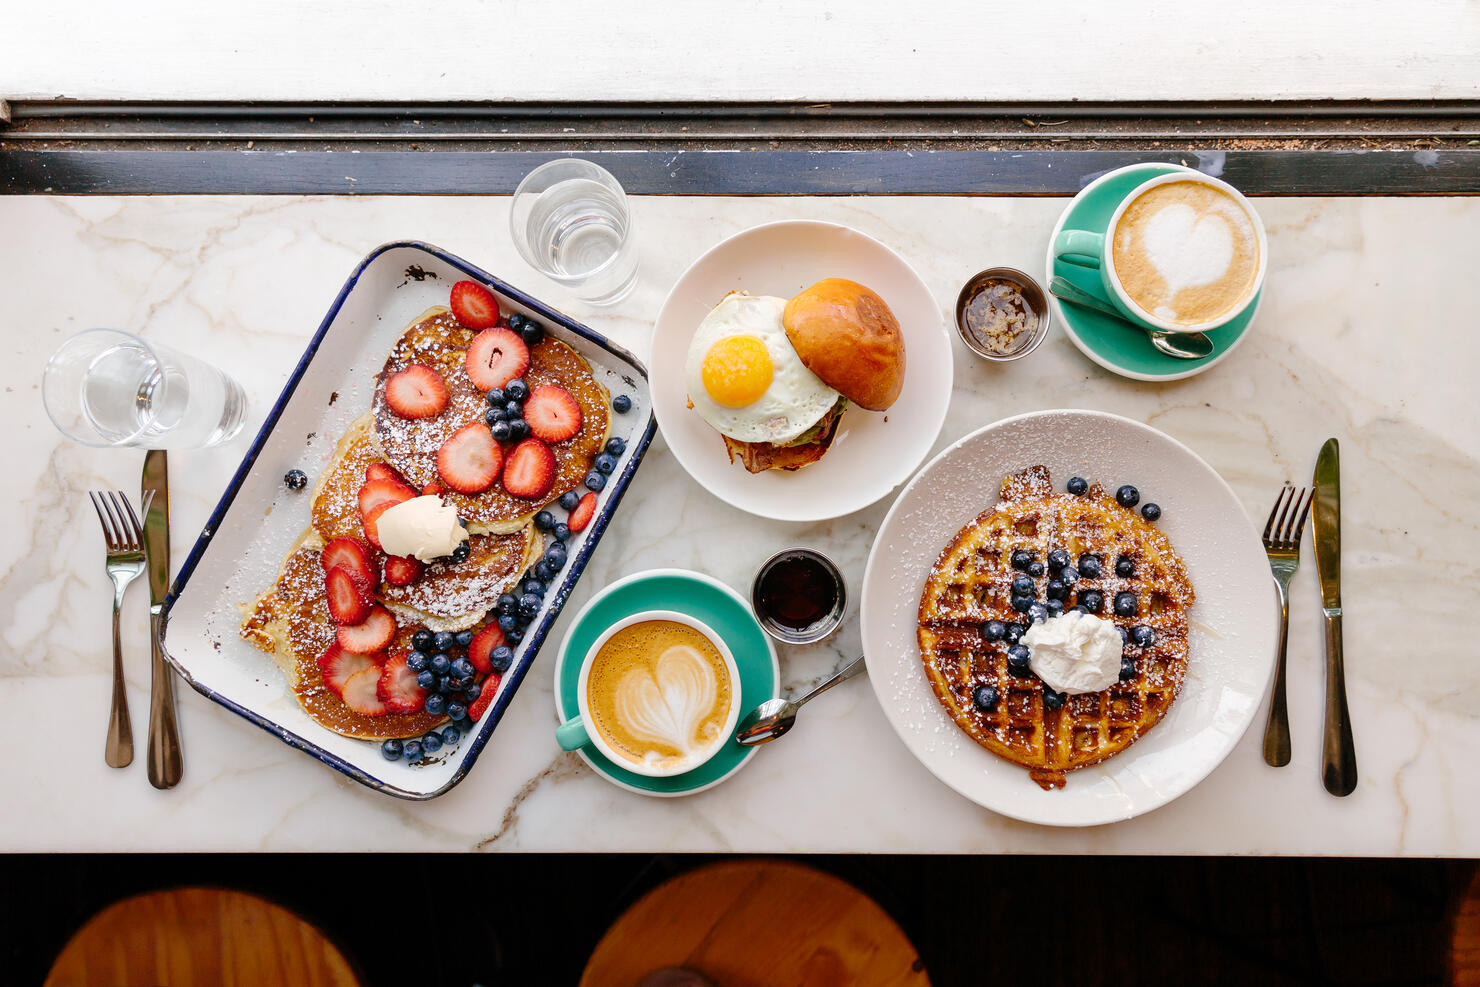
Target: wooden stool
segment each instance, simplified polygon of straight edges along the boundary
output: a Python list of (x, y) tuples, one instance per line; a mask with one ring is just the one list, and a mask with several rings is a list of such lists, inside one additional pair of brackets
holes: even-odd
[(720, 987), (864, 987), (928, 987), (929, 979), (913, 945), (892, 918), (875, 901), (840, 879), (799, 864), (760, 860), (717, 863), (671, 878), (630, 907), (605, 934), (587, 964), (581, 982), (584, 987), (631, 987), (656, 969), (682, 966), (710, 978)]
[(317, 929), (284, 909), (253, 896), (226, 890), (188, 888), (147, 894), (117, 902), (96, 915), (73, 936), (54, 963), (45, 982), (46, 987), (205, 987), (358, 987), (359, 982), (344, 957)]

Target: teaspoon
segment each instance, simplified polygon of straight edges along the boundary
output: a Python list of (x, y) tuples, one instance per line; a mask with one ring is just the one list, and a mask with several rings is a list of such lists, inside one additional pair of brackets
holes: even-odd
[(735, 736), (736, 742), (744, 746), (753, 746), (776, 739), (790, 730), (794, 723), (800, 707), (819, 694), (865, 670), (865, 658), (860, 656), (798, 700), (775, 698), (758, 705), (741, 723)]
[(1062, 276), (1054, 276), (1050, 282), (1050, 292), (1061, 300), (1096, 310), (1125, 324), (1147, 333), (1153, 346), (1162, 353), (1179, 359), (1199, 359), (1211, 355), (1214, 349), (1211, 339), (1201, 332), (1173, 333), (1151, 329), (1129, 320), (1112, 306), (1092, 294), (1081, 289)]

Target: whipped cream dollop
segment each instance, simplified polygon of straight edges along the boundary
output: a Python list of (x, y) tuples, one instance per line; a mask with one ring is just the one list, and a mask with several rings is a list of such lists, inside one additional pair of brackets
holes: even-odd
[(437, 496), (424, 495), (415, 497), (386, 509), (377, 520), (377, 533), (383, 549), (389, 555), (416, 558), (426, 563), (449, 555), (469, 536), (460, 524), (456, 510)]
[(1047, 685), (1057, 691), (1072, 694), (1098, 692), (1112, 685), (1119, 677), (1123, 645), (1118, 631), (1112, 622), (1086, 613), (1072, 611), (1051, 619), (1033, 624), (1020, 640), (1030, 650), (1030, 667)]

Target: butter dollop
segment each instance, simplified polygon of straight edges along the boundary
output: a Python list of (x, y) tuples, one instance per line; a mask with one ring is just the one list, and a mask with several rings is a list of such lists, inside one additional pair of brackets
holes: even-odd
[(1032, 625), (1020, 640), (1030, 650), (1030, 668), (1050, 687), (1059, 692), (1078, 694), (1102, 691), (1118, 680), (1124, 644), (1114, 623), (1093, 615), (1072, 611)]
[(426, 563), (450, 555), (469, 536), (460, 524), (456, 510), (437, 496), (424, 495), (415, 497), (386, 509), (377, 520), (377, 533), (383, 549), (388, 555), (416, 558)]

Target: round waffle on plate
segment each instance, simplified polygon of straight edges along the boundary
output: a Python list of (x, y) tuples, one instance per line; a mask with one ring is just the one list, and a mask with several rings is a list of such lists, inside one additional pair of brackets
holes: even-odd
[[(1164, 534), (1094, 485), (1082, 496), (1054, 492), (1048, 468), (1037, 465), (1003, 479), (1000, 502), (960, 530), (928, 574), (919, 609), (918, 639), (923, 663), (934, 692), (954, 720), (979, 743), (997, 755), (1029, 769), (1030, 777), (1044, 789), (1063, 788), (1067, 771), (1099, 762), (1125, 749), (1163, 718), (1181, 687), (1188, 661), (1188, 609), (1196, 600), (1186, 568)], [(988, 621), (1027, 627), (1031, 619), (1011, 606), (1013, 579), (1029, 574), (1012, 565), (1014, 552), (1026, 552), (1043, 568), (1033, 580), (1035, 602), (1085, 606), (1128, 632), (1138, 624), (1151, 627), (1154, 638), (1145, 648), (1128, 639), (1123, 651), (1123, 678), (1102, 692), (1067, 696), (1047, 695), (1045, 685), (1028, 669), (1016, 675), (1008, 667), (1007, 652), (1013, 640), (988, 640)], [(1084, 555), (1100, 561), (1098, 576), (1081, 575), (1076, 583), (1051, 597), (1048, 585), (1063, 573), (1048, 566), (1049, 554), (1063, 548), (1078, 573)], [(1136, 612), (1125, 617), (1114, 612), (1117, 595), (1134, 593)], [(996, 690), (996, 702), (983, 710), (972, 699), (981, 685)], [(1120, 561), (1129, 559), (1134, 571), (1125, 578), (1115, 573)]]

